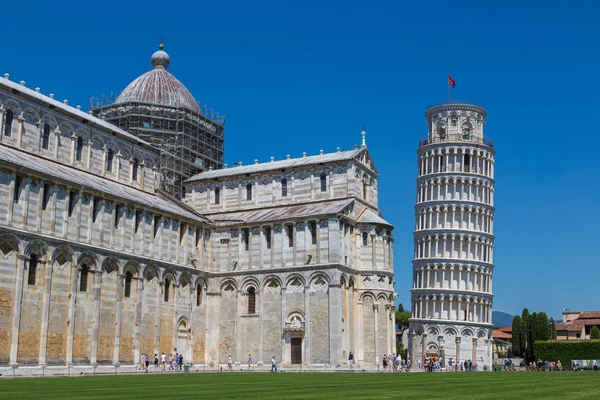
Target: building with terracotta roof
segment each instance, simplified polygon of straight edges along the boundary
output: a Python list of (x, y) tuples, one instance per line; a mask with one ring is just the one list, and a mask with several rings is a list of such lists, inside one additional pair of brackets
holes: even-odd
[(600, 329), (600, 311), (593, 311), (575, 312), (567, 311), (562, 314), (564, 322), (556, 324), (556, 331), (557, 335), (556, 340), (573, 340), (590, 339), (590, 332), (593, 327), (596, 326)]

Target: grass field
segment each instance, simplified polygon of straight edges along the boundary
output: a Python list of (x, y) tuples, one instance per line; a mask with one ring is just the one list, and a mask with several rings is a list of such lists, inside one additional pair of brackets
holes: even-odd
[(425, 400), (440, 399), (446, 400), (453, 399), (587, 399), (600, 398), (600, 373), (588, 372), (573, 372), (551, 373), (542, 372), (498, 373), (368, 374), (318, 373), (276, 373), (170, 374), (161, 375), (82, 377), (33, 379), (0, 380), (0, 399), (158, 399), (162, 400), (235, 398), (240, 399), (252, 398), (285, 399), (349, 399), (353, 398), (378, 399), (421, 399)]

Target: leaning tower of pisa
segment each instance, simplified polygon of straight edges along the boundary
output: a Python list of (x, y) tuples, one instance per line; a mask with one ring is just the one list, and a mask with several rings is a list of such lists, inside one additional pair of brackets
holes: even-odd
[(445, 367), (469, 360), (481, 370), (492, 364), (492, 283), (493, 269), (494, 171), (495, 153), (492, 144), (484, 135), (485, 108), (468, 104), (444, 104), (429, 107), (426, 113), (429, 135), (419, 143), (418, 156), (417, 200), (415, 208), (415, 218), (413, 274), (411, 295), (412, 307), (409, 331), (409, 356), (414, 366), (426, 356), (441, 356)]

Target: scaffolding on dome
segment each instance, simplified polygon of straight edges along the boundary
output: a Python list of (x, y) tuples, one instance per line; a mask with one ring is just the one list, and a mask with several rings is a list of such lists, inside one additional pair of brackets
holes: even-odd
[(179, 198), (183, 197), (185, 191), (183, 183), (187, 178), (209, 169), (222, 169), (224, 158), (224, 117), (205, 107), (201, 107), (202, 114), (197, 114), (185, 108), (176, 108), (157, 104), (134, 102), (114, 104), (114, 98), (104, 96), (99, 98), (91, 98), (90, 103), (90, 108), (93, 114), (152, 144), (161, 150), (161, 155), (159, 175), (161, 189)]

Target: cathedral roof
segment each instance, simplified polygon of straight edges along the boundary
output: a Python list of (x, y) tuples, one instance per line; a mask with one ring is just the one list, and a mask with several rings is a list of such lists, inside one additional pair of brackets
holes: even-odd
[(251, 174), (261, 172), (274, 171), (287, 168), (298, 167), (342, 161), (354, 159), (358, 155), (367, 148), (359, 148), (348, 151), (340, 151), (333, 153), (321, 154), (313, 156), (306, 156), (298, 158), (267, 162), (229, 168), (225, 168), (217, 170), (206, 171), (196, 175), (187, 180), (187, 182), (200, 181), (209, 179), (229, 177), (238, 175)]
[(209, 220), (196, 213), (189, 211), (187, 207), (166, 197), (145, 192), (134, 188), (81, 170), (8, 147), (0, 144), (0, 162), (17, 165), (64, 181), (71, 182), (78, 188), (88, 188), (122, 199), (132, 201), (147, 207), (157, 209), (170, 214), (174, 213), (185, 218), (201, 222), (209, 222)]
[(157, 51), (151, 57), (152, 70), (142, 75), (130, 83), (116, 99), (115, 104), (132, 102), (137, 103), (146, 103), (176, 108), (183, 108), (201, 115), (200, 108), (192, 95), (186, 87), (176, 78), (167, 71), (170, 61), (170, 57), (163, 49), (162, 43)]
[(356, 221), (360, 223), (371, 224), (386, 225), (391, 227), (392, 225), (381, 217), (378, 213), (369, 208), (365, 208), (365, 209)]

